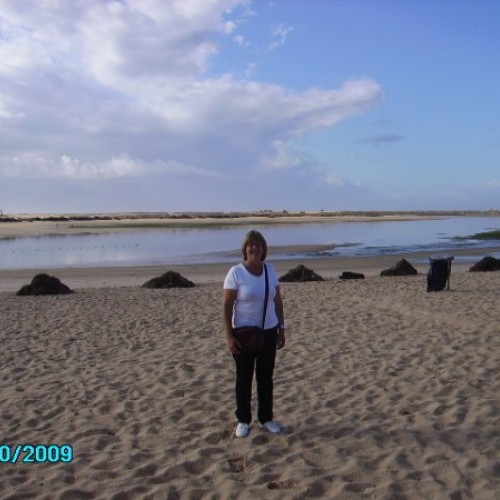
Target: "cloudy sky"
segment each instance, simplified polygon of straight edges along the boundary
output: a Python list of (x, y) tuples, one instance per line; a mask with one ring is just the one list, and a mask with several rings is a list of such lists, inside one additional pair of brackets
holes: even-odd
[(0, 209), (6, 213), (39, 212), (275, 210), (356, 210), (487, 209), (500, 207), (500, 2), (491, 0), (0, 0)]

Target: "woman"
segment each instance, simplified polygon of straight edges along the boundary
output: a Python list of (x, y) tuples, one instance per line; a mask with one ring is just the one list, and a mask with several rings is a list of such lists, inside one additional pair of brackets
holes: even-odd
[[(273, 420), (273, 378), (276, 350), (282, 349), (285, 344), (285, 330), (283, 306), (279, 285), (274, 267), (264, 263), (267, 253), (267, 243), (259, 231), (250, 231), (246, 236), (242, 245), (243, 262), (232, 267), (228, 272), (224, 281), (223, 304), (223, 317), (226, 333), (227, 345), (236, 363), (236, 415), (238, 422), (235, 432), (236, 437), (247, 437), (250, 431), (250, 425), (252, 420), (251, 403), (253, 377), (255, 372), (257, 384), (258, 402), (258, 419), (264, 428), (273, 433), (278, 433), (282, 431), (280, 424)], [(264, 346), (261, 350), (242, 352), (241, 345), (234, 336), (233, 329), (242, 326), (262, 325), (266, 285), (266, 269), (268, 282), (268, 299), (264, 327)]]

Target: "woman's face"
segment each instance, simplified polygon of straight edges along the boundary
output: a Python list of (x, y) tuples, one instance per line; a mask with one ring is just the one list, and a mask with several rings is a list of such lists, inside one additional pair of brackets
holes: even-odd
[(246, 246), (246, 250), (247, 260), (250, 261), (258, 262), (262, 261), (263, 247), (262, 243), (256, 242), (249, 242)]

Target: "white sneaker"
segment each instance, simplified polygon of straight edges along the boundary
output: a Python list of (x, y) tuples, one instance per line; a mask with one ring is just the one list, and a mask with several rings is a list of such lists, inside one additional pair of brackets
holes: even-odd
[(282, 426), (277, 422), (275, 421), (268, 421), (261, 425), (265, 428), (265, 429), (274, 434), (281, 433), (283, 430)]
[(246, 423), (243, 423), (239, 422), (235, 430), (235, 434), (237, 438), (245, 438), (249, 435), (250, 429), (250, 425)]

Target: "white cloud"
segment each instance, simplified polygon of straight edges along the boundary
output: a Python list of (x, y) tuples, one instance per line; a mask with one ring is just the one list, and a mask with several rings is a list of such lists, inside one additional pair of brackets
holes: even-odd
[[(327, 185), (337, 187), (341, 187), (345, 185), (346, 185), (346, 181), (343, 177), (336, 173), (328, 173), (324, 175), (324, 180)], [(355, 184), (358, 185), (360, 184)]]
[(292, 144), (277, 140), (273, 142), (271, 153), (263, 156), (261, 162), (261, 167), (264, 169), (271, 169), (275, 170), (282, 169), (293, 169), (311, 163), (311, 159), (309, 156), (294, 149)]
[(141, 162), (137, 162), (126, 156), (117, 157), (101, 163), (91, 163), (79, 160), (66, 155), (56, 159), (48, 157), (43, 153), (30, 152), (10, 157), (4, 156), (0, 158), (0, 176), (5, 177), (42, 178), (62, 178), (93, 179), (140, 175), (147, 173), (148, 169), (146, 165)]
[[(289, 90), (282, 86), (252, 80), (256, 66), (249, 65), (246, 79), (239, 79), (230, 73), (216, 75), (209, 72), (211, 62), (221, 49), (220, 40), (226, 38), (245, 45), (246, 40), (239, 31), (242, 20), (251, 18), (250, 2), (246, 0), (89, 0), (74, 2), (63, 0), (26, 0), (22, 2), (0, 0), (0, 149), (0, 174), (3, 178), (96, 180), (128, 177), (143, 178), (152, 175), (183, 176), (187, 178), (239, 178), (252, 169), (267, 167), (267, 171), (291, 168), (324, 178), (310, 166), (315, 163), (307, 155), (293, 150), (294, 140), (314, 130), (330, 127), (345, 119), (371, 109), (383, 98), (380, 84), (369, 78), (347, 81), (338, 89), (312, 89), (300, 92)], [(283, 44), (293, 28), (283, 25), (275, 29), (276, 46)]]
[(292, 26), (288, 26), (283, 24), (281, 24), (273, 28), (272, 33), (273, 41), (268, 46), (268, 50), (271, 51), (276, 49), (281, 46), (285, 44), (288, 36), (294, 29)]
[(295, 178), (295, 180), (302, 189), (312, 188), (317, 194), (322, 191), (334, 192), (340, 189), (346, 189), (358, 193), (362, 190), (366, 191), (359, 182), (354, 182), (342, 176), (333, 170), (331, 166), (320, 163), (311, 155), (296, 149), (292, 143), (287, 143), (280, 141), (275, 141), (272, 149), (272, 153), (268, 155), (264, 155), (261, 160), (261, 168), (275, 174), (280, 174), (287, 177), (288, 180)]
[(249, 41), (242, 35), (240, 34), (236, 35), (233, 38), (234, 41), (237, 45), (246, 47), (250, 45)]
[(41, 153), (32, 152), (10, 157), (4, 156), (0, 158), (0, 177), (9, 178), (64, 178), (94, 180), (145, 176), (149, 174), (158, 174), (174, 176), (221, 177), (218, 173), (174, 161), (155, 161), (148, 163), (142, 160), (133, 158), (124, 154), (105, 161), (92, 163), (65, 155), (56, 159), (50, 158)]

